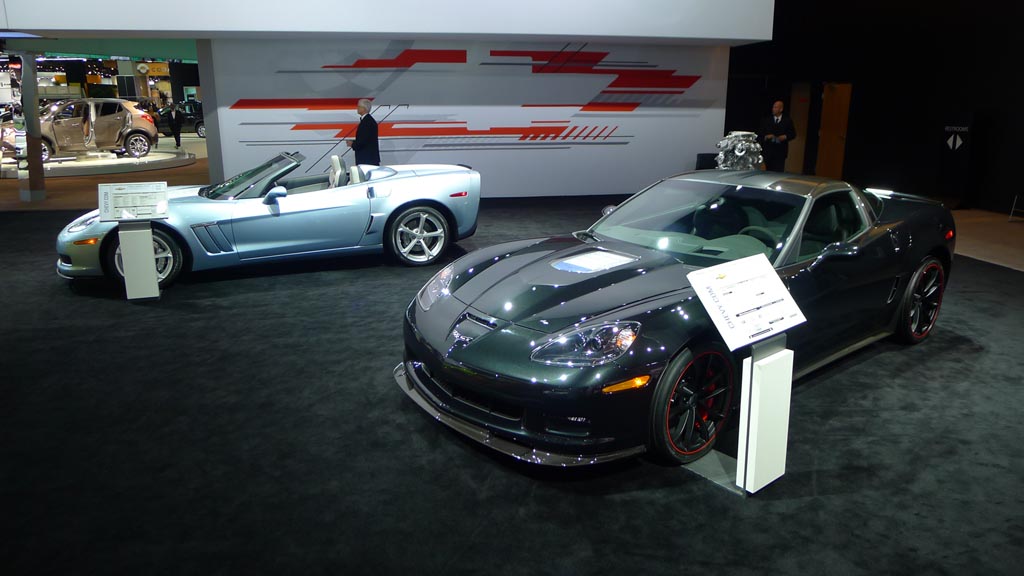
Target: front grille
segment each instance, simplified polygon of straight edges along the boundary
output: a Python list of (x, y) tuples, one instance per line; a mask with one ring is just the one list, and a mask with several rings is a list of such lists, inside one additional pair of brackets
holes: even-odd
[(495, 424), (506, 426), (511, 423), (521, 422), (524, 414), (524, 409), (517, 405), (474, 390), (465, 385), (446, 379), (435, 377), (424, 364), (417, 363), (419, 379), (426, 388), (428, 393), (453, 411), (466, 418), (476, 421), (485, 421), (494, 420)]

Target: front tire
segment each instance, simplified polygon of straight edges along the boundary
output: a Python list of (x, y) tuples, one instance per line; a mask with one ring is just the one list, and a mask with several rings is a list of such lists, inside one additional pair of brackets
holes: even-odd
[(735, 361), (730, 351), (721, 343), (710, 343), (685, 349), (671, 361), (658, 382), (653, 395), (650, 419), (650, 435), (648, 445), (651, 455), (664, 463), (676, 465), (690, 463), (702, 457), (713, 448), (719, 434), (724, 428), (732, 411), (737, 379)]
[[(154, 256), (159, 287), (162, 289), (172, 284), (179, 276), (183, 268), (184, 254), (178, 242), (169, 234), (158, 228), (152, 229)], [(107, 275), (123, 283), (124, 271), (119, 238), (116, 231), (105, 253), (106, 264), (105, 269)]]
[(410, 266), (421, 266), (430, 265), (443, 255), (450, 243), (450, 235), (448, 223), (444, 216), (435, 209), (427, 206), (413, 206), (403, 211), (391, 221), (387, 231), (387, 244), (389, 252), (402, 264)]
[(130, 135), (129, 135), (125, 142), (125, 150), (128, 155), (134, 157), (142, 157), (148, 155), (151, 149), (152, 143), (150, 139), (147, 135), (140, 133), (135, 133)]
[(53, 151), (52, 146), (45, 140), (41, 140), (41, 150), (42, 162), (48, 162), (52, 155)]
[(907, 344), (916, 344), (926, 340), (937, 320), (945, 287), (945, 271), (940, 261), (929, 255), (923, 260), (910, 278), (900, 308), (897, 329), (897, 338)]

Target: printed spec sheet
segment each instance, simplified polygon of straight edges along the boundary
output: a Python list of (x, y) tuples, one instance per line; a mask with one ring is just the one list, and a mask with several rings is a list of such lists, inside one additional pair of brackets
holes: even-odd
[(166, 218), (168, 209), (167, 186), (166, 182), (143, 182), (145, 183), (99, 184), (99, 204), (101, 220), (106, 221), (116, 221)]
[(781, 333), (790, 328), (807, 321), (803, 314), (773, 267), (763, 253), (688, 273), (687, 277), (729, 349), (734, 350)]

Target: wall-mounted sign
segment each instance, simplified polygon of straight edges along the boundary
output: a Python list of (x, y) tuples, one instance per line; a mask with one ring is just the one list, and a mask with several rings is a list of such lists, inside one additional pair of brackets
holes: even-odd
[(729, 349), (734, 350), (781, 333), (789, 328), (807, 321), (777, 273), (763, 254), (753, 256), (691, 272), (687, 277)]
[(99, 204), (101, 221), (125, 221), (158, 219), (167, 217), (167, 182), (149, 182), (148, 183), (104, 184), (99, 184)]

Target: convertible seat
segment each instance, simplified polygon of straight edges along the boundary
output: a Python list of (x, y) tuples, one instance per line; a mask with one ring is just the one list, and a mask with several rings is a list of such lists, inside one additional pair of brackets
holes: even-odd
[(345, 163), (338, 155), (332, 155), (330, 158), (331, 168), (329, 174), (329, 187), (333, 188), (335, 187), (348, 185), (348, 175)]

